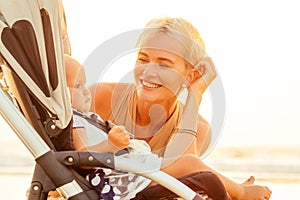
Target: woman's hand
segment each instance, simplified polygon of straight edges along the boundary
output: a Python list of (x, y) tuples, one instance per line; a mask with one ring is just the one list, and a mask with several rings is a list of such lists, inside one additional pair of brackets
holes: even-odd
[(125, 127), (119, 126), (115, 126), (109, 131), (108, 136), (108, 140), (110, 144), (111, 144), (115, 147), (119, 149), (123, 149), (127, 147), (130, 143), (130, 137), (126, 132), (124, 128)]
[(194, 93), (196, 97), (200, 97), (204, 93), (207, 88), (216, 77), (217, 75), (215, 67), (213, 62), (211, 58), (209, 57), (203, 57), (199, 62), (195, 67), (195, 68), (198, 72), (198, 76), (190, 83), (190, 87), (188, 87), (189, 94), (190, 93)]

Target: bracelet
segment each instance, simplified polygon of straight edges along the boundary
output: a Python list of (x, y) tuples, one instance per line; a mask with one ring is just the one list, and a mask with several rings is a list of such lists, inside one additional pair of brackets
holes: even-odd
[(184, 129), (174, 128), (173, 131), (174, 132), (180, 133), (178, 132), (183, 133), (185, 133), (190, 134), (196, 137), (197, 137), (197, 132), (193, 130), (189, 129)]

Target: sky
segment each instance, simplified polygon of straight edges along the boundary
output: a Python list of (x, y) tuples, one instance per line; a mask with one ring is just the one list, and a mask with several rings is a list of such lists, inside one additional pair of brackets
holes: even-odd
[[(84, 63), (94, 50), (116, 36), (137, 29), (141, 29), (152, 18), (161, 16), (180, 17), (188, 20), (198, 29), (206, 44), (208, 54), (214, 60), (218, 73), (218, 80), (222, 85), (225, 96), (225, 117), (217, 134), (218, 145), (225, 146), (265, 146), (270, 147), (293, 146), (300, 146), (300, 129), (299, 125), (300, 115), (300, 93), (298, 88), (300, 84), (299, 74), (300, 60), (300, 28), (299, 24), (300, 14), (297, 1), (287, 0), (261, 1), (257, 0), (247, 1), (230, 0), (222, 1), (187, 0), (183, 1), (169, 0), (157, 0), (147, 1), (137, 0), (123, 1), (112, 0), (108, 1), (90, 0), (63, 0), (67, 18), (69, 36), (71, 41), (73, 57)], [(135, 53), (127, 52), (111, 62), (103, 77), (103, 81), (119, 81), (127, 72), (132, 71)], [(216, 114), (212, 101), (212, 95), (209, 90), (204, 96), (199, 112), (210, 121)]]
[[(300, 15), (296, 1), (260, 1), (256, 0), (250, 1), (211, 1), (193, 0), (181, 1), (167, 0), (139, 1), (135, 0), (129, 1), (118, 1), (114, 0), (103, 2), (95, 0), (66, 0), (63, 1), (66, 11), (69, 34), (73, 51), (73, 56), (83, 63), (97, 47), (117, 35), (131, 30), (143, 28), (146, 22), (155, 17), (163, 16), (180, 17), (188, 20), (198, 29), (206, 44), (208, 54), (212, 57), (217, 68), (219, 77), (224, 88), (225, 98), (225, 117), (222, 127), (219, 144), (234, 146), (300, 146), (300, 129), (299, 125), (300, 115), (300, 94), (299, 89), (300, 81), (298, 77), (300, 64), (300, 37), (299, 23)], [(128, 53), (127, 55), (123, 55), (110, 66), (102, 81), (119, 81), (125, 72), (133, 69), (134, 53)], [(204, 98), (199, 112), (210, 120), (216, 111), (212, 110), (211, 96), (208, 91)]]

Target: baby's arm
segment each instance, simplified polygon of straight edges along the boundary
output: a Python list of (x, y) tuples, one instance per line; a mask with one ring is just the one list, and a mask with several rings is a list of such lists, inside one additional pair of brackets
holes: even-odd
[(109, 131), (108, 135), (108, 139), (102, 142), (92, 146), (88, 146), (86, 133), (84, 128), (77, 128), (73, 129), (73, 141), (75, 150), (85, 150), (103, 152), (115, 152), (121, 149), (123, 149), (127, 147), (130, 143), (130, 138), (128, 134), (120, 127), (119, 126), (115, 126)]

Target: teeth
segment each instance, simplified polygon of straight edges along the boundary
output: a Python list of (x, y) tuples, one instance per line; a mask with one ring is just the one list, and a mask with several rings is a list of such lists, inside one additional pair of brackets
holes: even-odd
[(160, 85), (152, 83), (147, 82), (143, 80), (141, 82), (143, 86), (145, 86), (151, 88), (156, 88), (160, 87)]

